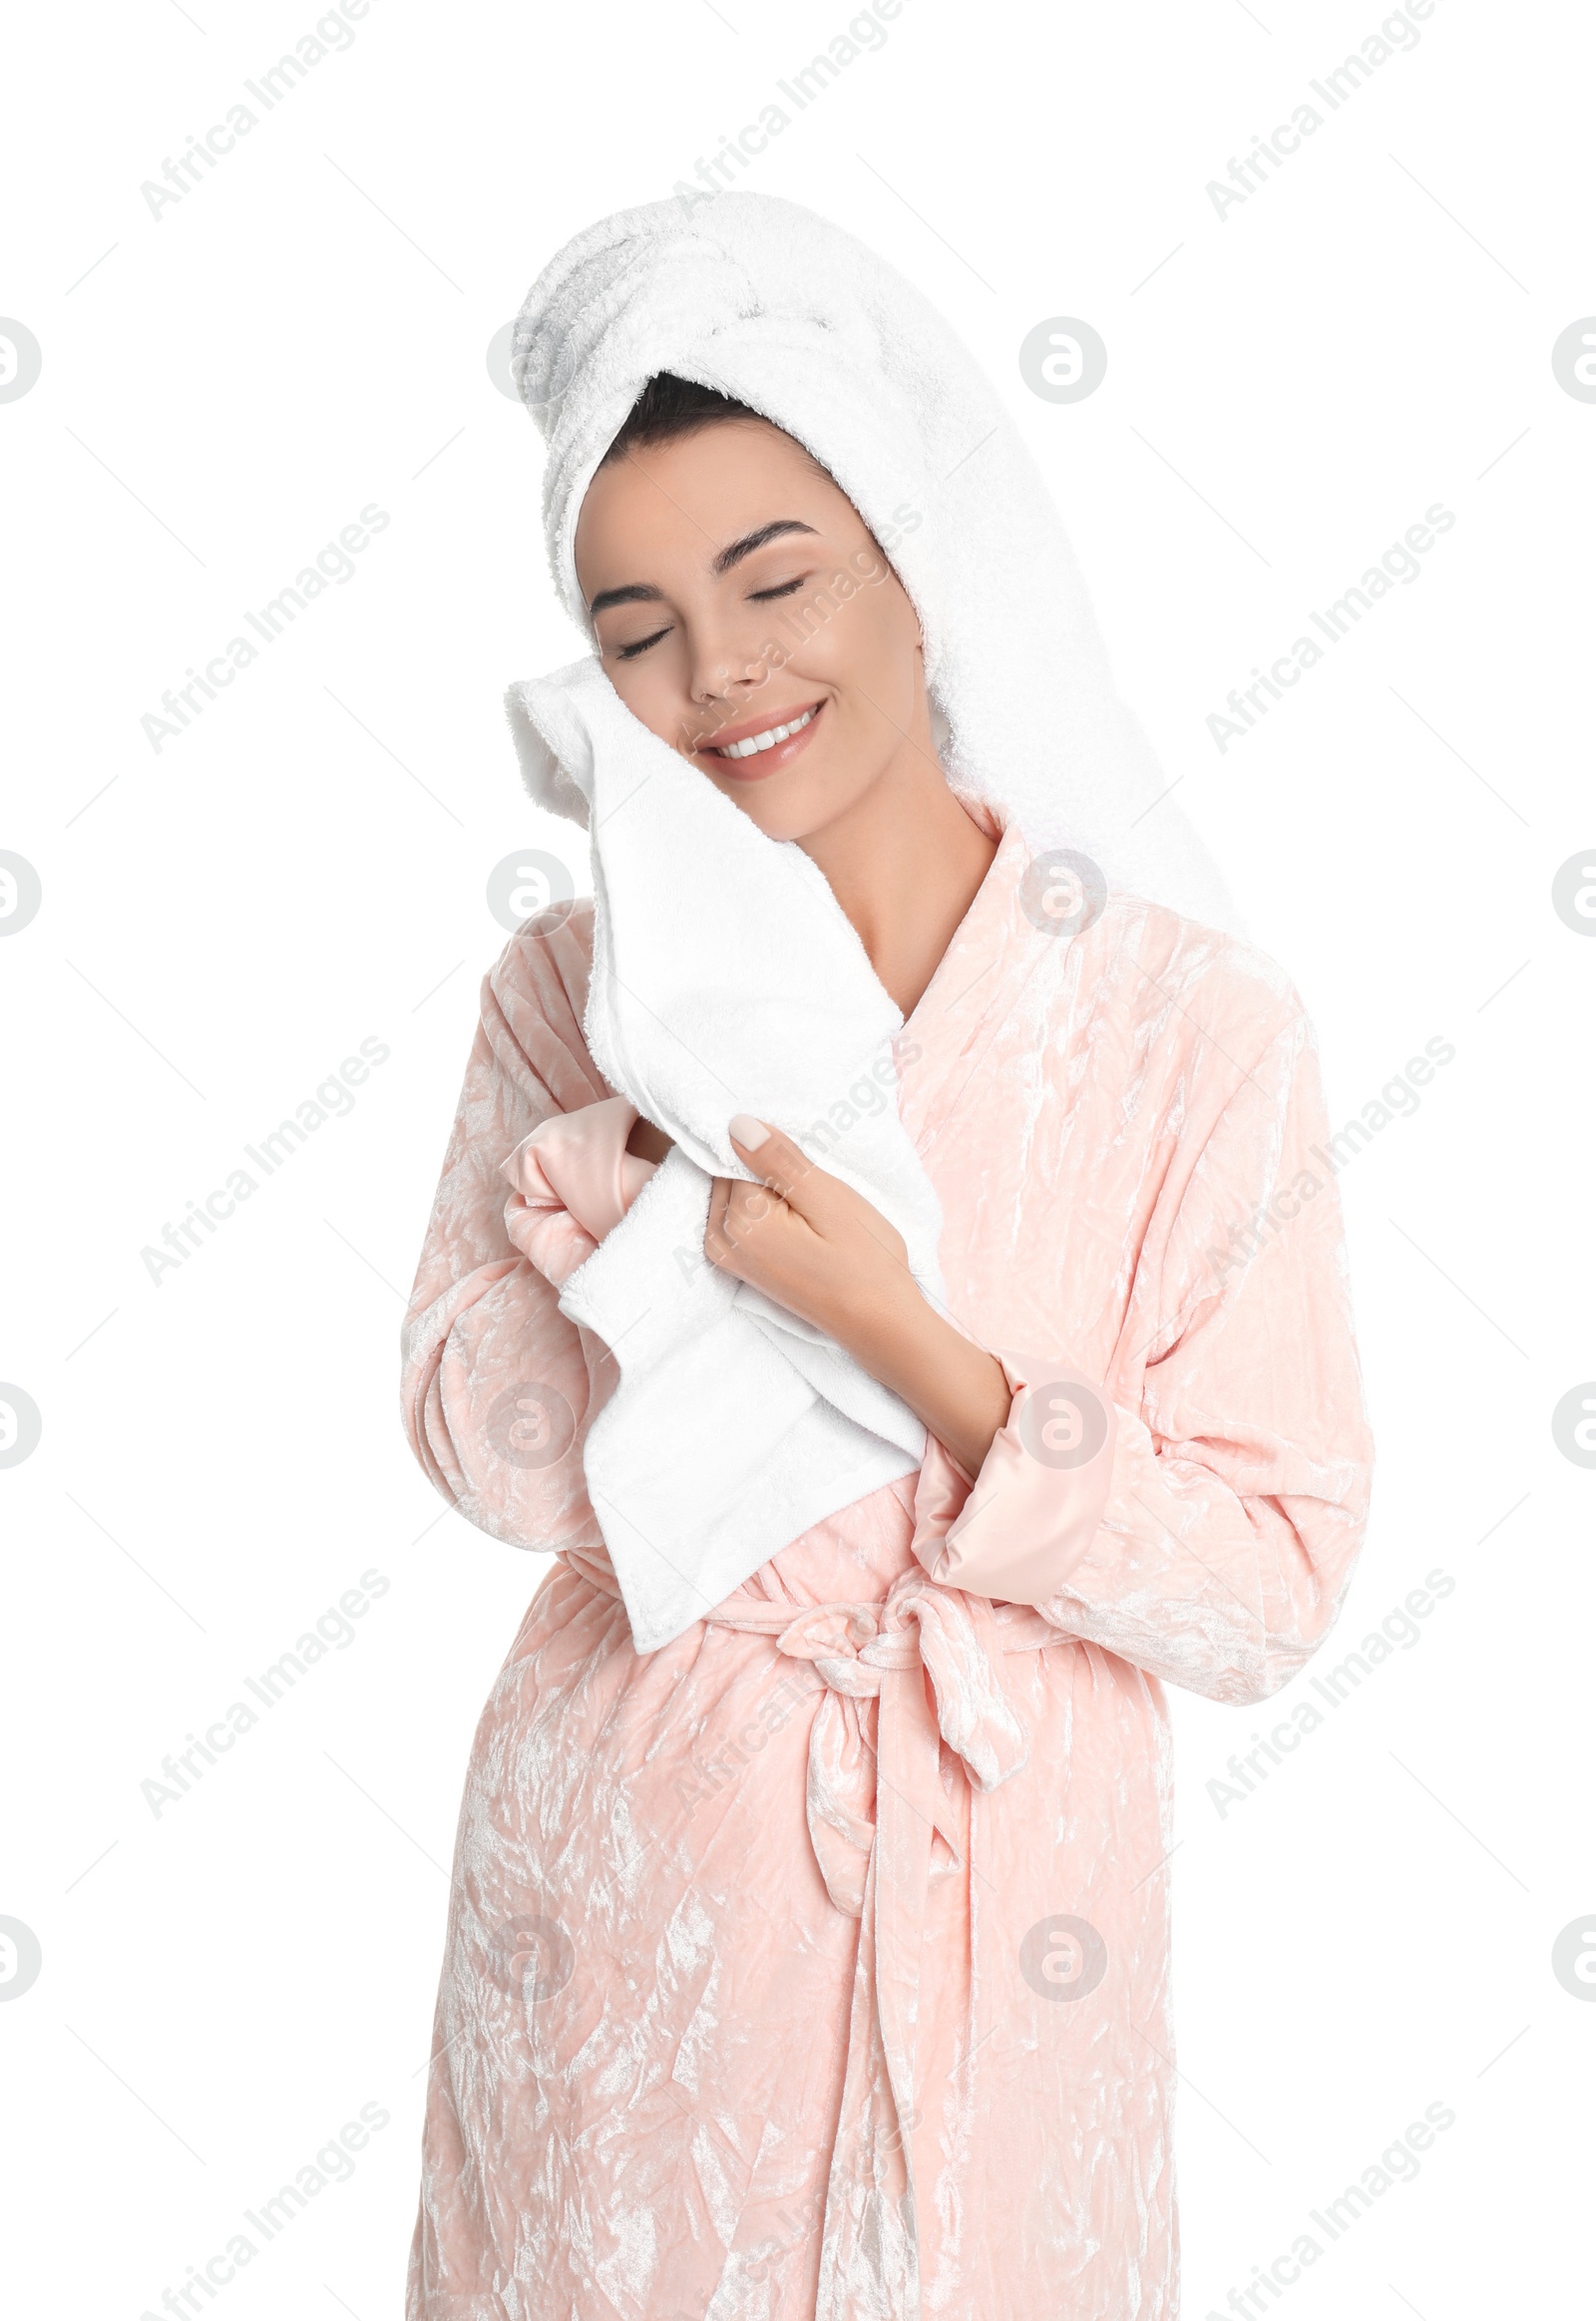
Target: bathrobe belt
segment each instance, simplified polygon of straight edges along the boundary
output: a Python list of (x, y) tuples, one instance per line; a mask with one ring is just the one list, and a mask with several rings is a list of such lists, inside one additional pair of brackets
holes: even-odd
[[(824, 1688), (807, 1742), (806, 1817), (813, 1850), (832, 1903), (861, 1922), (840, 2123), (828, 2176), (817, 2321), (852, 2321), (862, 2307), (905, 2321), (919, 2321), (921, 2307), (915, 2199), (914, 2133), (933, 2110), (917, 2072), (921, 1964), (932, 1880), (968, 1869), (968, 1821), (944, 1777), (945, 1749), (974, 1789), (990, 1792), (1024, 1767), (1029, 1741), (1003, 1689), (999, 1665), (1007, 1654), (1041, 1650), (1066, 1640), (1036, 1612), (945, 1587), (914, 1568), (899, 1576), (884, 1601), (835, 1603), (796, 1609), (734, 1594), (707, 1616), (705, 1624), (769, 1637), (779, 1654), (812, 1667)], [(602, 1549), (565, 1550), (564, 1560), (604, 1593), (619, 1596)], [(878, 1702), (877, 1738), (873, 1753), (848, 1703)]]

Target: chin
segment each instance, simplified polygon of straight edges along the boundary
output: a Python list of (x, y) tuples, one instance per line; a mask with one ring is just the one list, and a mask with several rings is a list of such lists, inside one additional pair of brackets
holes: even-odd
[(826, 778), (823, 768), (805, 769), (800, 780), (796, 767), (790, 775), (775, 774), (767, 782), (741, 785), (721, 780), (715, 783), (773, 841), (798, 844), (824, 830), (857, 802), (869, 785), (853, 779)]

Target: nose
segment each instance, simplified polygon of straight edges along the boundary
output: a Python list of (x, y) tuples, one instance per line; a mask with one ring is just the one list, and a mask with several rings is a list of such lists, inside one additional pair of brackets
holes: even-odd
[(709, 739), (718, 728), (744, 714), (749, 695), (766, 678), (763, 663), (751, 656), (744, 641), (719, 620), (694, 621), (689, 636), (688, 692), (699, 725), (698, 742)]

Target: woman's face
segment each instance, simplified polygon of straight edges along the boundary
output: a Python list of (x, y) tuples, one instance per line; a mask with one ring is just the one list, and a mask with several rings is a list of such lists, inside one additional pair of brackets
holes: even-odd
[(632, 450), (597, 472), (579, 514), (575, 560), (606, 675), (639, 721), (680, 752), (773, 839), (803, 841), (856, 805), (907, 748), (933, 762), (919, 618), (886, 558), (851, 502), (796, 441), (764, 420), (724, 420), (664, 444)]

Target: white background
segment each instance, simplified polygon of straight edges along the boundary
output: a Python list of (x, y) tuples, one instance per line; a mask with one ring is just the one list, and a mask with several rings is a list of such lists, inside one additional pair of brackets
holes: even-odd
[[(43, 348), (38, 384), (0, 407), (9, 692), (1, 843), (37, 867), (44, 906), (0, 951), (10, 1112), (0, 1368), (42, 1411), (40, 1447), (4, 1473), (7, 1838), (0, 1906), (40, 1939), (39, 1980), (0, 2012), (13, 2309), (137, 2321), (368, 2102), (392, 2115), (356, 2165), (215, 2297), (225, 2317), (399, 2314), (455, 1813), (475, 1719), (543, 1568), (444, 1511), (399, 1435), (396, 1338), (487, 969), (506, 938), (483, 899), (493, 866), (532, 843), (585, 870), (575, 833), (529, 811), (502, 718), (503, 688), (582, 649), (553, 602), (537, 520), (538, 434), (488, 374), (487, 346), (555, 247), (599, 213), (668, 193), (848, 21), (848, 12), (657, 0), (584, 12), (384, 0), (187, 195), (153, 215), (140, 189), (317, 21), (304, 5), (126, 0), (28, 14), (13, 34), (0, 304)], [(1454, 1590), (1286, 1766), (1221, 1816), (1206, 1784), (1322, 1673), (1257, 1714), (1175, 1699), (1182, 1842), (1174, 1860), (1185, 2312), (1217, 2310), (1435, 2101), (1456, 2123), (1280, 2303), (1293, 2317), (1556, 2310), (1586, 2266), (1592, 2007), (1553, 1978), (1553, 1938), (1596, 1906), (1588, 1789), (1592, 1472), (1557, 1451), (1552, 1406), (1596, 1371), (1586, 1137), (1595, 950), (1552, 911), (1553, 873), (1594, 839), (1588, 680), (1595, 407), (1558, 386), (1552, 342), (1596, 306), (1590, 190), (1591, 21), (1570, 8), (1449, 0), (1252, 196), (1219, 216), (1204, 189), (1380, 24), (1379, 6), (1213, 0), (1039, 14), (907, 0), (883, 48), (854, 62), (741, 179), (840, 218), (922, 285), (982, 356), (1059, 496), (1128, 695), (1267, 949), (1295, 979), (1318, 1025), (1333, 1120), (1352, 1116), (1437, 1034), (1456, 1056), (1341, 1178), (1378, 1464), (1376, 1516), (1332, 1662), (1439, 1566)], [(1438, 501), (1455, 526), (1289, 698), (1221, 756), (1204, 721)], [(357, 1097), (158, 1288), (140, 1254), (370, 1035), (392, 1051)], [(371, 1567), (390, 1583), (355, 1631), (181, 1800), (154, 1814), (140, 1787)], [(371, 502), (391, 518), (337, 584), (159, 753), (140, 722)], [(1105, 383), (1078, 405), (1044, 403), (1019, 378), (1020, 339), (1055, 314), (1089, 319), (1110, 349)]]

